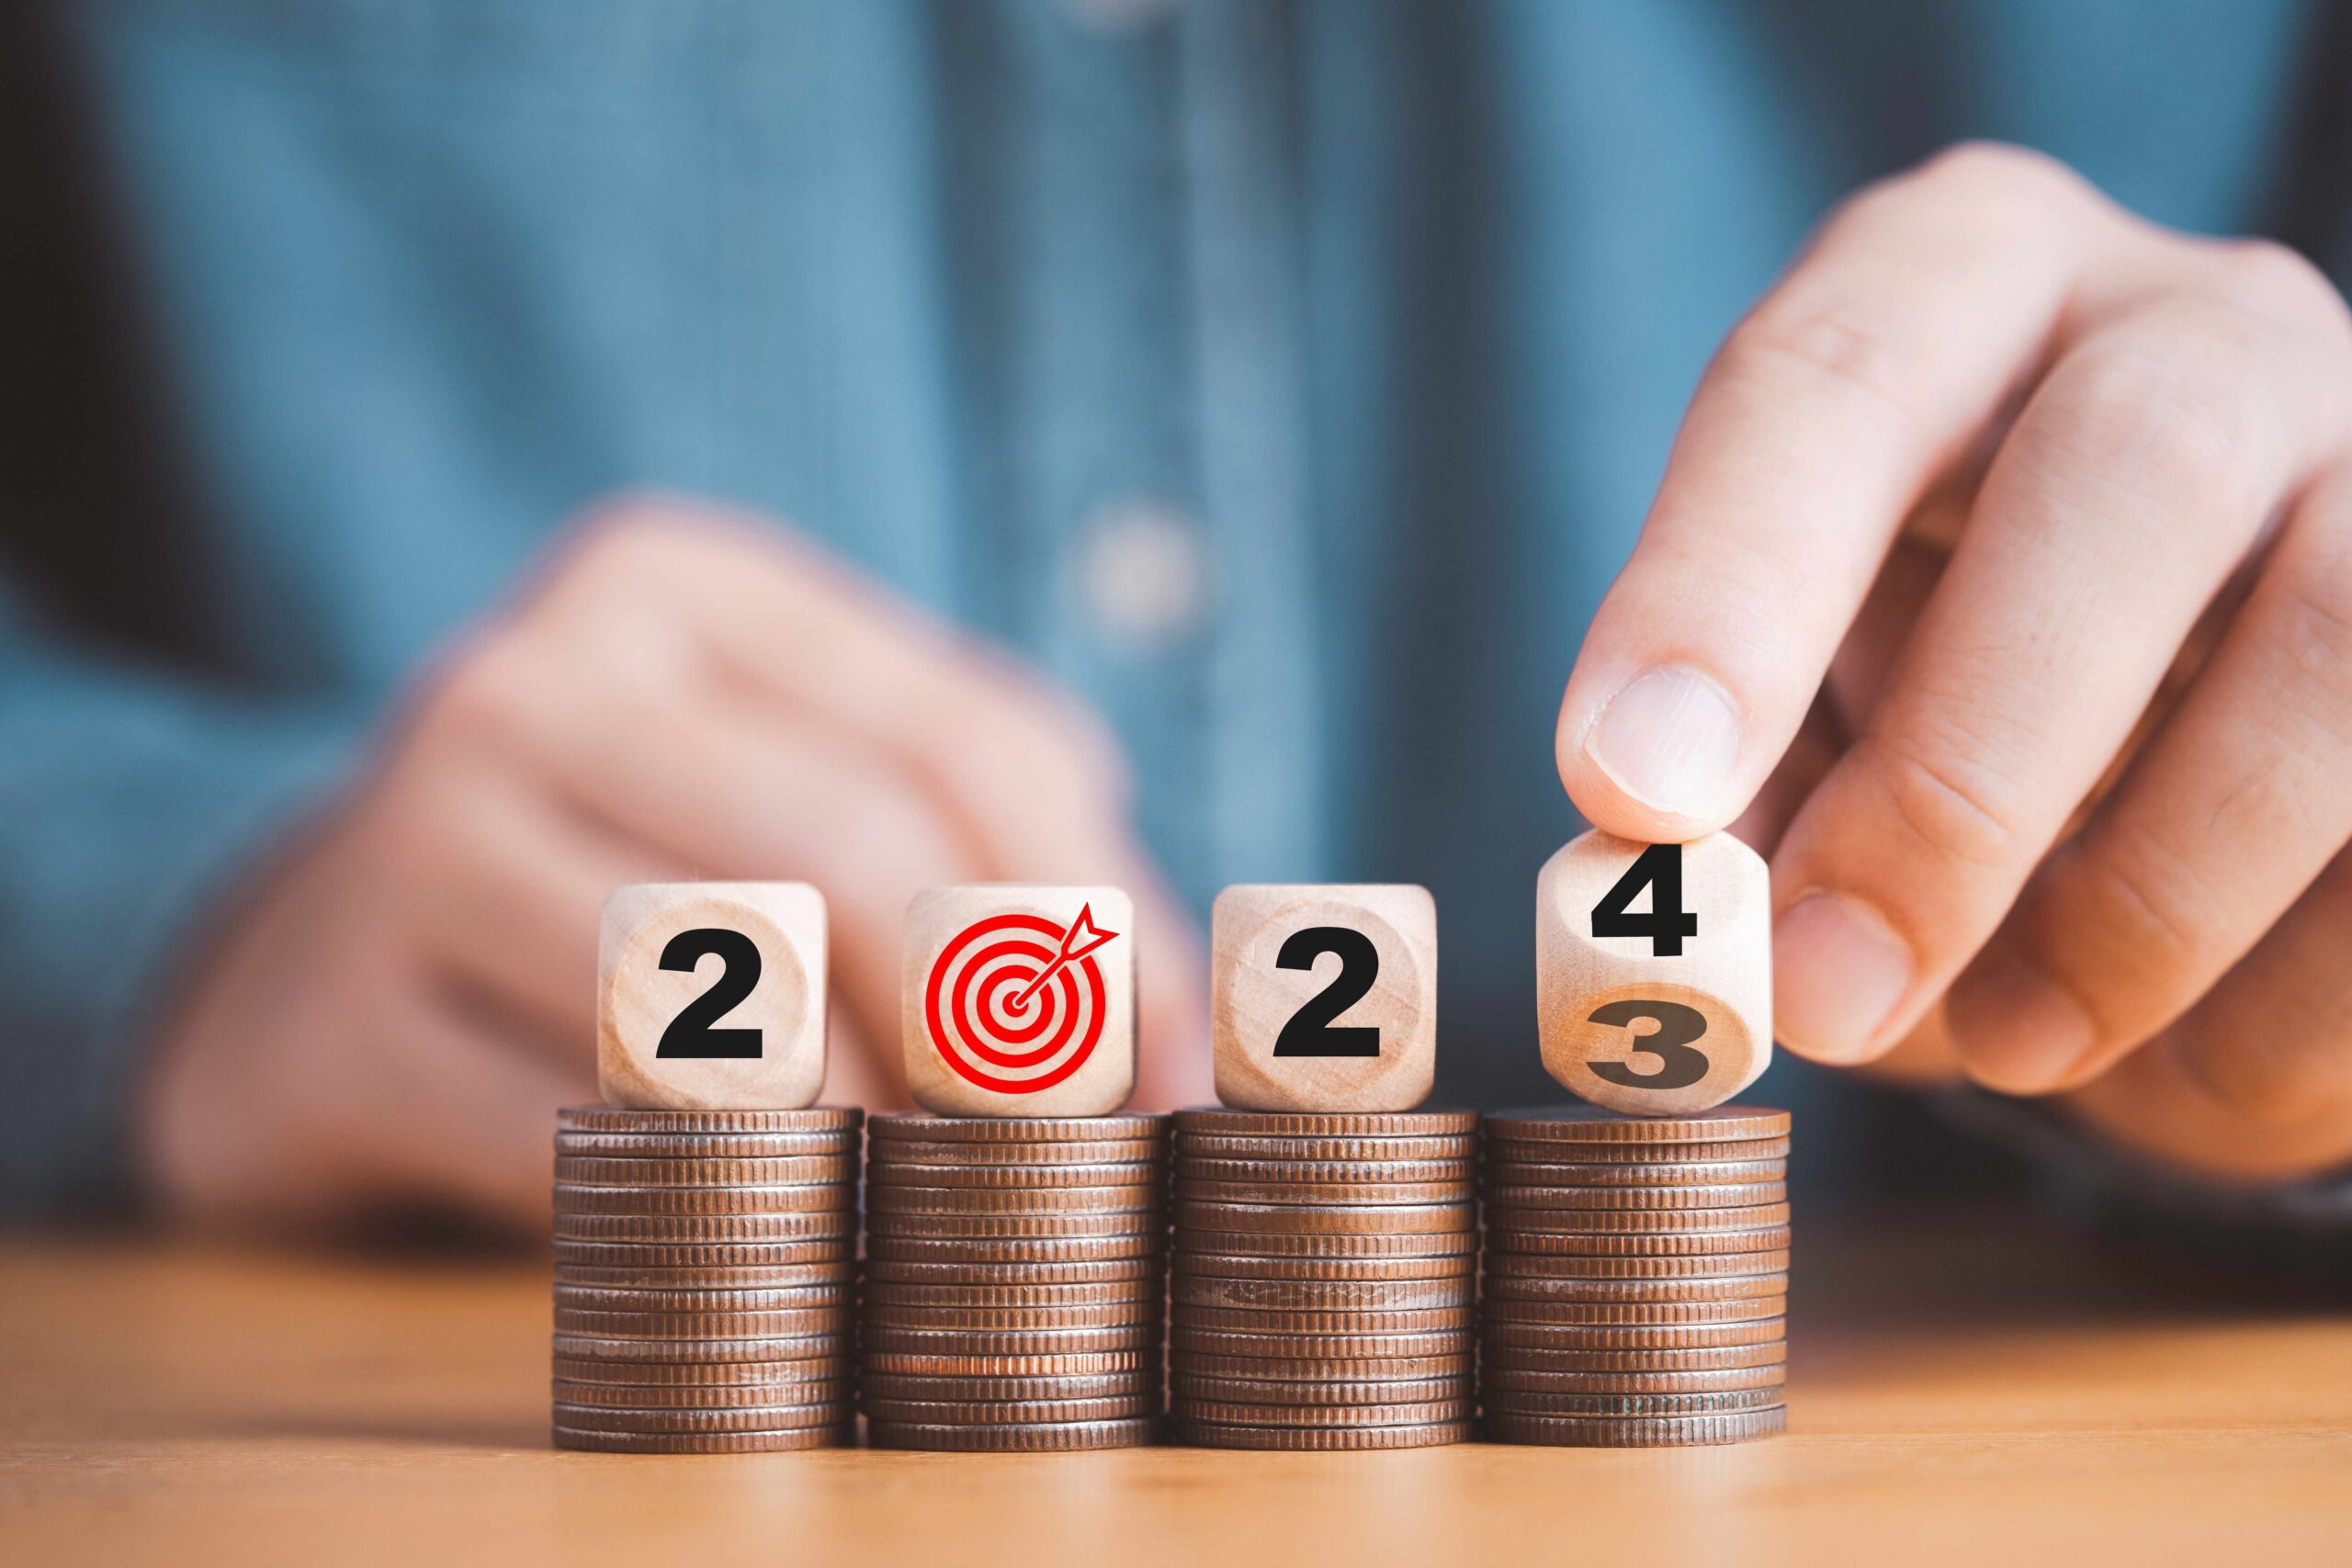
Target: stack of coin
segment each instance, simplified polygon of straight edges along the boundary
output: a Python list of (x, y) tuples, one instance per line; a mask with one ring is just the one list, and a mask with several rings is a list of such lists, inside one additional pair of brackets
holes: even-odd
[(738, 1452), (815, 1448), (854, 1440), (853, 1309), (859, 1110), (656, 1111), (596, 1108), (560, 1111), (556, 1139), (553, 1423), (557, 1447), (629, 1452)]
[(1467, 1111), (1305, 1113), (1203, 1109), (1178, 1112), (1171, 1296), (1171, 1412), (1180, 1441), (1243, 1449), (1356, 1450), (1417, 1447), (1460, 1441), (1473, 1434), (1476, 1115)]
[(1783, 1111), (1730, 1106), (1677, 1117), (1635, 1118), (1579, 1107), (1490, 1114), (1485, 1121), (1485, 1247), (1481, 1391), (1487, 1436), (1500, 1441), (1580, 1446), (1655, 1447), (1731, 1442), (1784, 1430), (1784, 1310), (1790, 1233), (1784, 1179), (1791, 1118)]
[(872, 1119), (867, 1168), (867, 1231), (858, 1388), (875, 1447), (977, 1451), (1052, 1451), (1123, 1447), (1157, 1441), (1162, 1420), (1168, 1118), (1145, 1114), (1081, 1118), (946, 1118), (908, 1112)]

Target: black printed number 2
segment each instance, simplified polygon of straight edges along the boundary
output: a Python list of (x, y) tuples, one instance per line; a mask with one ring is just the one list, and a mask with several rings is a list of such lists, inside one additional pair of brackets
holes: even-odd
[[(1679, 956), (1683, 951), (1683, 939), (1697, 934), (1697, 915), (1683, 908), (1682, 856), (1680, 844), (1657, 844), (1646, 847), (1591, 910), (1591, 931), (1595, 937), (1649, 937), (1655, 956)], [(1650, 908), (1645, 912), (1631, 911), (1630, 904), (1645, 886), (1651, 892)]]
[(1380, 972), (1377, 947), (1364, 932), (1348, 928), (1326, 926), (1301, 929), (1286, 938), (1275, 957), (1278, 968), (1311, 971), (1321, 955), (1337, 954), (1342, 962), (1339, 975), (1286, 1021), (1277, 1037), (1272, 1055), (1276, 1057), (1377, 1057), (1380, 1052), (1380, 1030), (1374, 1025), (1335, 1027), (1331, 1021), (1369, 993)]
[(694, 973), (702, 959), (714, 954), (722, 958), (723, 967), (718, 979), (673, 1020), (661, 1036), (655, 1054), (658, 1058), (751, 1059), (762, 1056), (763, 1031), (750, 1027), (717, 1028), (714, 1024), (749, 997), (758, 983), (763, 966), (760, 952), (751, 938), (739, 931), (719, 928), (695, 928), (678, 933), (664, 945), (660, 960), (661, 969)]

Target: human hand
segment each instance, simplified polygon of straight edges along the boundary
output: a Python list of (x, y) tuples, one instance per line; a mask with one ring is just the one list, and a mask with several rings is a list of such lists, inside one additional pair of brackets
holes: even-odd
[(2248, 1180), (2290, 1179), (2352, 1158), (2352, 316), (2321, 273), (2277, 245), (2188, 238), (2136, 220), (2048, 159), (2007, 148), (1962, 147), (1856, 196), (1728, 339), (1698, 388), (1639, 545), (1597, 615), (1566, 689), (1556, 739), (1563, 781), (1595, 824), (1638, 840), (1686, 839), (1735, 821), (1773, 850), (1777, 1032), (1803, 1055), (1854, 1065), (1901, 1055), (2013, 1094), (2053, 1094), (2109, 1137), (2199, 1170)]
[(827, 1098), (880, 1108), (905, 1100), (899, 1030), (901, 919), (914, 892), (931, 884), (995, 880), (1118, 884), (1134, 895), (1140, 931), (1138, 1102), (1159, 1106), (1207, 1098), (1203, 963), (1193, 930), (1131, 837), (1116, 746), (1074, 703), (804, 545), (683, 502), (632, 499), (592, 518), (516, 604), (469, 637), (424, 683), (351, 796), (285, 855), (198, 961), (160, 1046), (143, 1114), (143, 1138), (160, 1191), (185, 1213), (236, 1219), (334, 1220), (371, 1206), (424, 1201), (533, 1228), (548, 1224), (552, 1109), (594, 1098), (598, 910), (614, 885), (704, 877), (808, 880), (829, 897), (835, 987)]

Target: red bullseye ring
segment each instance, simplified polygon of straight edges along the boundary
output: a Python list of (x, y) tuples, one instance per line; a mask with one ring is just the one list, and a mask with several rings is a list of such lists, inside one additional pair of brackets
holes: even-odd
[(1041, 917), (1009, 913), (978, 921), (961, 931), (941, 953), (930, 969), (925, 989), (925, 1019), (934, 1050), (958, 1076), (985, 1090), (1012, 1094), (1037, 1093), (1065, 1080), (1088, 1060), (1102, 1036), (1106, 1008), (1103, 977), (1091, 955), (1067, 964), (1020, 1009), (1012, 1004), (1055, 960), (1068, 928)]

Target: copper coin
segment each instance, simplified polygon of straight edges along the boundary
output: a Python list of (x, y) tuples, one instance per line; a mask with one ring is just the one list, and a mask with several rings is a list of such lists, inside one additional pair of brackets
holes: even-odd
[(570, 1215), (666, 1216), (703, 1217), (847, 1211), (854, 1208), (854, 1189), (845, 1182), (707, 1188), (594, 1186), (557, 1182), (553, 1191), (557, 1213)]
[(1219, 1107), (1201, 1107), (1177, 1111), (1174, 1122), (1181, 1137), (1202, 1134), (1229, 1136), (1274, 1137), (1368, 1137), (1457, 1135), (1476, 1132), (1481, 1121), (1476, 1111), (1451, 1109), (1380, 1112), (1328, 1112), (1243, 1111)]
[(1158, 1398), (1160, 1381), (1156, 1368), (1124, 1372), (1080, 1375), (984, 1378), (868, 1373), (860, 1380), (861, 1393), (867, 1399), (915, 1404), (1001, 1405), (1097, 1399)]
[(1786, 1181), (1786, 1160), (1724, 1161), (1702, 1163), (1623, 1163), (1550, 1164), (1489, 1160), (1484, 1168), (1488, 1188), (1530, 1187), (1579, 1187), (1732, 1186)]
[(1474, 1134), (1419, 1136), (1267, 1136), (1185, 1132), (1177, 1142), (1180, 1155), (1247, 1159), (1312, 1160), (1462, 1160), (1475, 1158), (1479, 1145)]
[(1388, 1357), (1333, 1358), (1320, 1342), (1301, 1348), (1304, 1353), (1293, 1356), (1272, 1356), (1251, 1352), (1231, 1355), (1199, 1352), (1175, 1348), (1170, 1356), (1171, 1378), (1244, 1382), (1272, 1382), (1335, 1386), (1361, 1382), (1440, 1379), (1451, 1381), (1470, 1377), (1475, 1370), (1474, 1355), (1466, 1346), (1449, 1353)]
[(969, 1264), (1102, 1269), (1104, 1278), (1126, 1277), (1121, 1272), (1147, 1266), (1157, 1267), (1168, 1252), (1165, 1237), (1156, 1230), (1121, 1236), (1056, 1238), (971, 1238), (939, 1240), (879, 1235), (868, 1237), (868, 1262), (907, 1267)]
[(1174, 1320), (1192, 1329), (1279, 1335), (1406, 1335), (1476, 1326), (1476, 1308), (1466, 1302), (1453, 1306), (1416, 1310), (1282, 1311), (1183, 1305), (1177, 1308)]
[(1487, 1257), (1484, 1267), (1488, 1278), (1699, 1279), (1787, 1270), (1790, 1253), (1784, 1251), (1647, 1257), (1497, 1253)]
[(868, 1397), (862, 1407), (870, 1420), (899, 1425), (941, 1426), (982, 1426), (1057, 1424), (1155, 1416), (1160, 1414), (1161, 1403), (1156, 1393), (1141, 1393), (1095, 1398), (994, 1402), (932, 1402)]
[(1104, 1141), (1096, 1140), (1012, 1145), (963, 1141), (921, 1141), (889, 1138), (871, 1152), (873, 1158), (894, 1166), (948, 1167), (1016, 1167), (1030, 1168), (1072, 1165), (1162, 1164), (1167, 1159), (1168, 1143), (1164, 1138)]
[(1480, 1371), (1484, 1388), (1564, 1393), (1629, 1394), (1690, 1393), (1782, 1387), (1786, 1382), (1784, 1365), (1713, 1371), (1603, 1372), (1527, 1369), (1491, 1363)]
[(1205, 1278), (1262, 1280), (1378, 1282), (1430, 1281), (1469, 1279), (1476, 1273), (1476, 1258), (1468, 1252), (1430, 1257), (1295, 1258), (1187, 1251), (1177, 1252), (1169, 1261), (1171, 1279)]
[(1757, 1410), (1710, 1415), (1643, 1417), (1597, 1417), (1524, 1416), (1512, 1413), (1491, 1413), (1485, 1423), (1488, 1438), (1501, 1442), (1617, 1448), (1646, 1448), (1726, 1444), (1785, 1432), (1785, 1406), (1774, 1406)]
[(639, 1243), (666, 1247), (734, 1246), (762, 1243), (850, 1237), (856, 1234), (857, 1216), (853, 1206), (820, 1212), (694, 1216), (555, 1213), (552, 1229), (557, 1239), (599, 1244)]
[(799, 1389), (850, 1379), (855, 1371), (846, 1341), (834, 1340), (829, 1355), (806, 1359), (709, 1361), (592, 1359), (558, 1355), (553, 1361), (553, 1378), (561, 1384), (592, 1383), (633, 1387), (781, 1389), (784, 1401), (800, 1397)]
[(1156, 1161), (1107, 1164), (1099, 1163), (1031, 1166), (967, 1165), (921, 1166), (875, 1158), (865, 1168), (869, 1193), (888, 1188), (1005, 1190), (1089, 1189), (1166, 1185), (1164, 1165)]
[(558, 1132), (660, 1134), (808, 1133), (854, 1131), (865, 1122), (864, 1111), (854, 1108), (816, 1107), (794, 1110), (648, 1110), (584, 1106), (558, 1110)]
[(1481, 1400), (1488, 1411), (1504, 1410), (1521, 1415), (1600, 1416), (1647, 1416), (1704, 1415), (1766, 1408), (1784, 1404), (1786, 1390), (1781, 1386), (1702, 1393), (1623, 1394), (1548, 1393), (1498, 1390), (1486, 1390)]
[(1476, 1435), (1473, 1424), (1465, 1421), (1414, 1425), (1326, 1427), (1256, 1426), (1186, 1421), (1171, 1424), (1176, 1441), (1193, 1446), (1235, 1449), (1304, 1451), (1347, 1451), (1401, 1449), (1445, 1445), (1468, 1441)]
[(1166, 1201), (1165, 1186), (1154, 1183), (1128, 1185), (1037, 1189), (980, 1189), (869, 1186), (865, 1199), (870, 1224), (912, 1214), (1017, 1213), (1035, 1216), (1111, 1212), (1159, 1213)]
[(845, 1331), (752, 1337), (662, 1338), (555, 1333), (552, 1351), (560, 1365), (563, 1361), (663, 1361), (681, 1365), (692, 1362), (731, 1363), (771, 1363), (799, 1359), (833, 1359), (848, 1354), (850, 1342)]
[(559, 1263), (554, 1273), (556, 1285), (603, 1288), (708, 1291), (713, 1290), (786, 1289), (854, 1282), (855, 1275), (854, 1258), (844, 1257), (838, 1261), (769, 1267), (719, 1267), (695, 1269), (605, 1267)]
[(1159, 1442), (1162, 1422), (1158, 1416), (1120, 1419), (1038, 1424), (965, 1426), (904, 1423), (868, 1419), (867, 1438), (873, 1447), (965, 1452), (1057, 1452), (1142, 1446)]
[(1327, 1203), (1288, 1206), (1226, 1201), (1198, 1201), (1180, 1194), (1170, 1210), (1180, 1238), (1191, 1231), (1303, 1234), (1460, 1233), (1476, 1229), (1475, 1207), (1465, 1201), (1394, 1205)]
[(1295, 1205), (1305, 1207), (1363, 1205), (1452, 1204), (1464, 1201), (1475, 1196), (1476, 1183), (1468, 1179), (1426, 1182), (1363, 1182), (1313, 1184), (1270, 1181), (1210, 1180), (1180, 1177), (1176, 1188), (1182, 1200), (1202, 1203)]
[(1271, 1404), (1244, 1402), (1185, 1399), (1171, 1403), (1170, 1414), (1180, 1420), (1231, 1425), (1296, 1427), (1378, 1427), (1470, 1420), (1476, 1413), (1474, 1399), (1463, 1395), (1423, 1402), (1356, 1405), (1330, 1404)]
[(961, 1286), (1067, 1286), (1081, 1290), (1148, 1283), (1154, 1290), (1164, 1274), (1164, 1262), (1153, 1257), (1065, 1264), (1025, 1262), (905, 1263), (888, 1259), (868, 1259), (865, 1277), (876, 1286), (953, 1285)]
[(953, 1328), (865, 1325), (860, 1334), (861, 1350), (920, 1355), (1058, 1356), (1156, 1349), (1160, 1342), (1161, 1325), (1154, 1320), (1106, 1326), (1046, 1328)]
[(1476, 1163), (1471, 1159), (1316, 1161), (1204, 1156), (1180, 1151), (1173, 1163), (1179, 1181), (1234, 1182), (1264, 1185), (1389, 1185), (1406, 1183), (1457, 1183), (1476, 1179)]
[(1792, 1235), (1787, 1224), (1742, 1231), (1590, 1235), (1514, 1231), (1493, 1233), (1489, 1238), (1489, 1255), (1623, 1257), (1724, 1256), (1787, 1250)]
[(1790, 1139), (1782, 1138), (1673, 1144), (1600, 1142), (1568, 1145), (1501, 1142), (1492, 1144), (1485, 1150), (1486, 1162), (1544, 1164), (1558, 1163), (1666, 1164), (1729, 1161), (1784, 1160), (1790, 1153)]
[(854, 1155), (846, 1153), (766, 1158), (652, 1158), (558, 1155), (553, 1165), (558, 1183), (597, 1186), (693, 1188), (846, 1183), (856, 1178), (859, 1164)]
[(1551, 1349), (1663, 1349), (1777, 1344), (1785, 1338), (1785, 1317), (1775, 1317), (1724, 1324), (1659, 1326), (1620, 1326), (1519, 1323), (1490, 1318), (1481, 1327), (1482, 1343), (1491, 1349), (1508, 1348)]
[(1780, 1317), (1785, 1314), (1786, 1294), (1689, 1302), (1670, 1298), (1654, 1301), (1551, 1301), (1489, 1297), (1481, 1309), (1489, 1322), (1605, 1325), (1715, 1324)]
[(618, 1312), (555, 1307), (554, 1326), (558, 1334), (650, 1340), (693, 1339), (747, 1339), (847, 1332), (854, 1310), (845, 1303), (833, 1306), (767, 1312)]
[(1489, 1148), (1499, 1143), (1569, 1144), (1593, 1142), (1664, 1145), (1789, 1137), (1792, 1118), (1783, 1111), (1731, 1105), (1672, 1116), (1628, 1116), (1593, 1106), (1577, 1105), (1491, 1112), (1484, 1118), (1483, 1130)]
[(870, 1141), (906, 1140), (923, 1142), (1034, 1143), (1165, 1139), (1172, 1122), (1165, 1113), (1133, 1113), (1076, 1118), (1015, 1117), (944, 1117), (918, 1111), (879, 1113), (865, 1124)]
[(782, 1451), (855, 1445), (855, 1422), (844, 1420), (836, 1426), (769, 1432), (703, 1433), (615, 1433), (554, 1426), (553, 1445), (560, 1449), (623, 1453), (659, 1454), (716, 1454)]
[(1012, 1240), (1070, 1241), (1102, 1238), (1158, 1237), (1165, 1234), (1166, 1218), (1158, 1207), (1148, 1209), (1039, 1214), (1002, 1213), (868, 1213), (869, 1246), (873, 1239), (986, 1241)]
[(1084, 1307), (1092, 1304), (1160, 1299), (1164, 1291), (1159, 1271), (1146, 1257), (1133, 1262), (1086, 1262), (1090, 1269), (1135, 1269), (1125, 1279), (1038, 1279), (1032, 1269), (979, 1269), (970, 1265), (945, 1265), (953, 1275), (903, 1280), (881, 1269), (932, 1269), (939, 1265), (876, 1262), (865, 1269), (865, 1296), (906, 1307)]
[(1787, 1352), (1785, 1341), (1777, 1340), (1747, 1346), (1628, 1350), (1584, 1349), (1549, 1349), (1488, 1345), (1484, 1355), (1488, 1364), (1525, 1371), (1609, 1372), (1685, 1372), (1736, 1371), (1784, 1364)]
[(1057, 1378), (1134, 1371), (1159, 1364), (1159, 1355), (1157, 1347), (1148, 1351), (1134, 1349), (1064, 1354), (980, 1354), (866, 1349), (860, 1355), (861, 1379), (886, 1373), (983, 1379), (1026, 1378)]
[(629, 1410), (669, 1408), (697, 1410), (753, 1408), (849, 1402), (854, 1397), (854, 1379), (847, 1374), (821, 1381), (772, 1382), (732, 1384), (624, 1384), (557, 1379), (551, 1384), (556, 1405), (596, 1406)]
[(1170, 1300), (1187, 1306), (1314, 1312), (1341, 1312), (1453, 1309), (1473, 1301), (1476, 1288), (1468, 1277), (1430, 1280), (1334, 1281), (1312, 1280), (1252, 1280), (1179, 1273), (1171, 1279)]
[(1162, 1303), (1157, 1298), (1085, 1304), (987, 1307), (929, 1305), (900, 1306), (888, 1301), (869, 1301), (859, 1320), (867, 1331), (893, 1329), (1007, 1332), (1017, 1331), (1037, 1332), (1148, 1325), (1156, 1328), (1165, 1315)]
[(809, 1156), (857, 1156), (863, 1144), (855, 1128), (837, 1131), (797, 1133), (693, 1134), (558, 1132), (554, 1145), (557, 1155), (661, 1159), (766, 1159)]
[(852, 1400), (841, 1399), (827, 1403), (718, 1409), (694, 1409), (665, 1407), (628, 1409), (603, 1405), (582, 1405), (557, 1403), (552, 1406), (555, 1423), (569, 1429), (629, 1433), (711, 1433), (784, 1430), (837, 1426), (855, 1416), (855, 1405)]
[(1479, 1247), (1476, 1232), (1467, 1229), (1396, 1233), (1286, 1233), (1184, 1229), (1175, 1233), (1176, 1254), (1294, 1259), (1306, 1261), (1402, 1258), (1457, 1259), (1474, 1257)]
[(1483, 1194), (1491, 1224), (1510, 1224), (1516, 1211), (1704, 1209), (1785, 1202), (1785, 1182), (1758, 1181), (1734, 1185), (1603, 1188), (1492, 1186)]
[(1530, 1245), (1510, 1239), (1516, 1235), (1553, 1234), (1594, 1235), (1673, 1235), (1728, 1233), (1786, 1225), (1791, 1216), (1785, 1201), (1713, 1209), (1592, 1210), (1522, 1210), (1506, 1214), (1489, 1202), (1484, 1217), (1489, 1235), (1507, 1238), (1507, 1246), (1524, 1250)]
[(1617, 1301), (1688, 1302), (1751, 1298), (1786, 1293), (1786, 1273), (1772, 1271), (1708, 1279), (1644, 1280), (1554, 1279), (1487, 1276), (1482, 1292), (1488, 1302), (1512, 1299), (1612, 1302)]
[(649, 1272), (711, 1269), (810, 1268), (854, 1258), (854, 1226), (851, 1234), (794, 1241), (665, 1245), (625, 1242), (591, 1242), (560, 1238), (553, 1243), (553, 1258), (558, 1269), (583, 1267), (643, 1269)]
[[(1170, 1348), (1189, 1356), (1328, 1362), (1353, 1360), (1391, 1360), (1467, 1356), (1475, 1352), (1475, 1335), (1467, 1328), (1387, 1333), (1333, 1333), (1317, 1337), (1307, 1331), (1290, 1329), (1251, 1332), (1207, 1327), (1179, 1321), (1170, 1329)], [(1187, 1370), (1202, 1373), (1208, 1369), (1195, 1361), (1186, 1361)], [(1365, 1371), (1358, 1376), (1382, 1375)]]
[(1207, 1377), (1177, 1372), (1170, 1377), (1170, 1394), (1193, 1404), (1224, 1402), (1269, 1405), (1374, 1406), (1457, 1400), (1466, 1396), (1471, 1382), (1467, 1374), (1418, 1379), (1318, 1381), (1281, 1381), (1266, 1379)]
[(721, 1290), (705, 1289), (637, 1289), (558, 1282), (554, 1288), (554, 1301), (559, 1307), (605, 1312), (729, 1314), (745, 1312), (762, 1313), (849, 1304), (854, 1290), (846, 1280), (792, 1287)]

